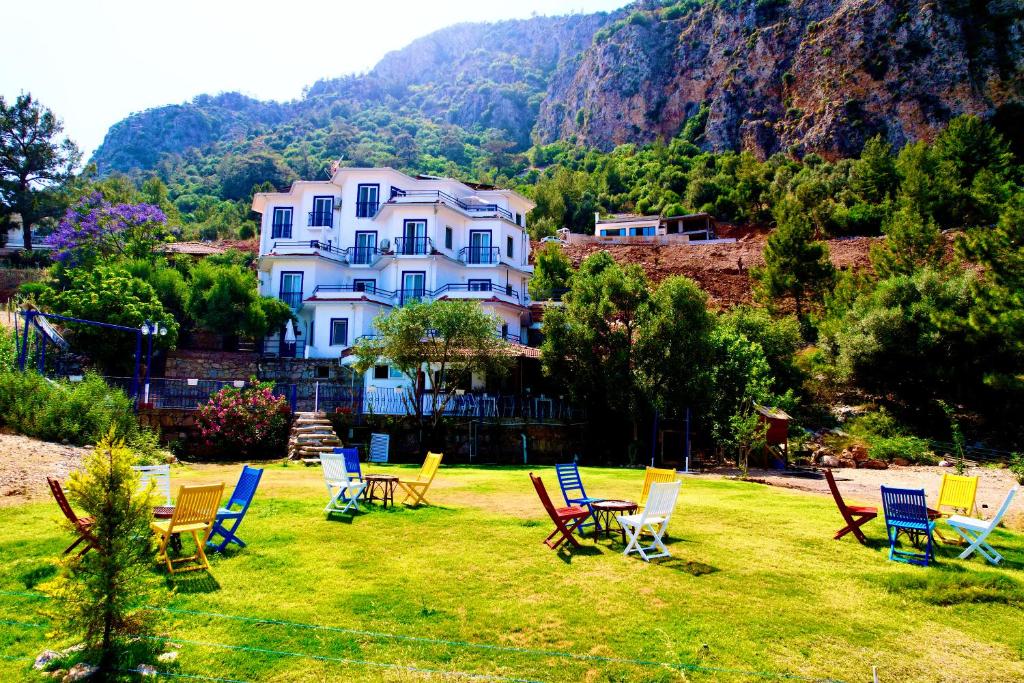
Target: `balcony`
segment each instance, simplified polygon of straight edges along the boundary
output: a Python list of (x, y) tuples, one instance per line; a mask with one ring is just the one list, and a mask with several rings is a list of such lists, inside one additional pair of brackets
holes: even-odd
[(272, 243), (271, 253), (278, 255), (298, 255), (307, 254), (311, 252), (340, 261), (346, 261), (346, 251), (336, 247), (330, 241), (312, 240), (306, 240), (304, 241), (276, 241)]
[(287, 304), (293, 311), (297, 311), (302, 307), (303, 301), (302, 291), (296, 292), (286, 291), (284, 292), (280, 292), (279, 299)]
[(432, 293), (424, 288), (408, 288), (406, 289), (400, 289), (395, 292), (395, 303), (399, 306), (407, 305), (411, 303), (430, 300)]
[(495, 299), (518, 305), (523, 305), (518, 292), (510, 285), (497, 285), (487, 282), (478, 282), (476, 283), (459, 283), (447, 284), (429, 293), (432, 298), (467, 299), (481, 300), (486, 299)]
[(358, 285), (319, 285), (314, 290), (312, 299), (319, 300), (337, 300), (341, 301), (364, 300), (391, 305), (396, 297), (396, 292), (380, 288), (374, 285), (360, 284)]
[(500, 251), (498, 247), (484, 246), (470, 246), (461, 248), (458, 254), (458, 259), (463, 263), (467, 265), (496, 265), (500, 259)]
[(373, 218), (377, 213), (380, 206), (379, 202), (356, 201), (356, 218)]
[(383, 252), (377, 246), (353, 246), (345, 250), (349, 264), (355, 266), (373, 266), (379, 259)]
[(427, 255), (433, 252), (433, 247), (431, 239), (427, 237), (400, 237), (395, 239), (395, 255), (400, 256)]
[(308, 218), (307, 227), (325, 227), (329, 228), (333, 227), (333, 212), (313, 211), (308, 213)]
[(391, 198), (387, 203), (392, 205), (407, 203), (441, 203), (460, 210), (473, 217), (498, 216), (514, 223), (514, 218), (511, 212), (495, 204), (483, 204), (465, 201), (442, 191), (406, 191), (395, 188)]

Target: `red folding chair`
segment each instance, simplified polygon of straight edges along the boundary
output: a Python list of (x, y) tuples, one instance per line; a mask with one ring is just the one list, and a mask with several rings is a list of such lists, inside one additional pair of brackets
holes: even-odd
[(868, 541), (859, 527), (878, 516), (878, 511), (876, 507), (858, 506), (850, 506), (846, 505), (838, 488), (831, 469), (825, 469), (825, 475), (834, 500), (847, 525), (835, 533), (834, 539), (838, 540), (848, 533), (852, 532), (859, 542), (866, 545)]
[[(530, 473), (530, 478), (545, 509), (555, 524), (556, 528), (543, 542), (551, 548), (556, 549), (567, 539), (574, 547), (580, 547), (578, 541), (573, 537), (573, 533), (582, 522), (590, 516), (590, 512), (587, 508), (576, 505), (559, 508), (554, 506), (540, 478)], [(561, 538), (552, 543), (552, 538), (561, 533)]]
[(86, 547), (80, 552), (80, 556), (85, 554), (92, 548), (99, 548), (96, 539), (91, 531), (94, 521), (91, 517), (78, 517), (69, 504), (59, 481), (47, 476), (47, 481), (53, 495), (61, 510), (77, 531), (80, 537), (66, 549), (63, 554), (69, 553), (81, 543), (86, 541)]

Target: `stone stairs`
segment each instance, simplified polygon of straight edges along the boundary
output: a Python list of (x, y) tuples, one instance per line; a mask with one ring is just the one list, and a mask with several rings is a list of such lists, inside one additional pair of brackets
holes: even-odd
[(296, 412), (296, 418), (293, 423), (288, 443), (288, 457), (293, 460), (299, 460), (318, 459), (321, 453), (331, 453), (335, 447), (340, 447), (342, 444), (325, 413), (321, 412)]

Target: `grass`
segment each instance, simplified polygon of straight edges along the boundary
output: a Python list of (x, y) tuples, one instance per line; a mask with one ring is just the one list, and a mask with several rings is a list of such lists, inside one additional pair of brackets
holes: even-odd
[[(687, 478), (670, 532), (672, 559), (649, 564), (621, 556), (620, 540), (584, 541), (584, 551), (554, 553), (540, 543), (550, 528), (523, 468), (442, 467), (432, 491), (433, 508), (379, 510), (327, 521), (321, 511), (327, 497), (318, 469), (270, 464), (241, 533), (250, 546), (214, 559), (212, 571), (169, 579), (159, 630), (181, 647), (179, 661), (164, 671), (241, 680), (460, 680), (458, 672), (520, 680), (565, 681), (749, 681), (798, 677), (865, 682), (877, 665), (881, 680), (1002, 681), (1024, 679), (1024, 537), (1000, 531), (993, 537), (1008, 561), (996, 569), (978, 560), (958, 561), (955, 547), (941, 547), (938, 565), (927, 569), (888, 562), (879, 520), (865, 528), (874, 546), (830, 539), (842, 522), (829, 498), (730, 480)], [(52, 502), (0, 508), (0, 676), (0, 680), (32, 680), (25, 657), (74, 641), (11, 622), (40, 622), (45, 600), (9, 594), (36, 591), (53, 575), (53, 559), (68, 542)], [(641, 488), (641, 471), (585, 468), (582, 472), (590, 494), (635, 499)], [(236, 479), (237, 466), (176, 467), (174, 485)], [(538, 468), (554, 496), (558, 491), (550, 468)], [(409, 473), (409, 468), (387, 466), (386, 471)]]

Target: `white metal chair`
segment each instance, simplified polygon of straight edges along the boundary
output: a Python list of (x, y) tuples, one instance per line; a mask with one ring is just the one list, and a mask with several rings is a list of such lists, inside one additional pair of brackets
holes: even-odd
[(347, 464), (345, 455), (341, 453), (321, 453), (320, 457), (326, 486), (331, 498), (324, 510), (327, 514), (336, 513), (344, 514), (352, 508), (359, 510), (358, 499), (366, 487), (366, 482), (362, 481), (360, 473), (354, 472)]
[(133, 469), (140, 473), (140, 489), (146, 489), (152, 481), (156, 492), (158, 500), (161, 494), (166, 501), (162, 505), (171, 506), (172, 504), (170, 474), (170, 466), (166, 464), (162, 465), (140, 466), (133, 466)]
[[(679, 493), (681, 482), (676, 481), (669, 483), (656, 483), (651, 485), (646, 505), (641, 513), (617, 516), (617, 521), (627, 536), (627, 545), (623, 554), (627, 555), (632, 552), (637, 552), (646, 562), (653, 558), (671, 556), (662, 540), (667, 530)], [(645, 531), (653, 536), (653, 544), (646, 546), (640, 546), (640, 535)], [(656, 550), (660, 552), (654, 553), (650, 552)]]
[(369, 450), (368, 462), (375, 463), (387, 463), (389, 458), (389, 434), (379, 434), (375, 433), (371, 435)]
[(975, 551), (982, 555), (987, 561), (994, 565), (999, 564), (1004, 558), (985, 540), (998, 525), (1006, 513), (1015, 495), (1020, 487), (1015, 485), (1009, 492), (995, 515), (988, 521), (960, 515), (954, 515), (945, 521), (970, 545), (959, 555), (959, 559), (966, 559)]

